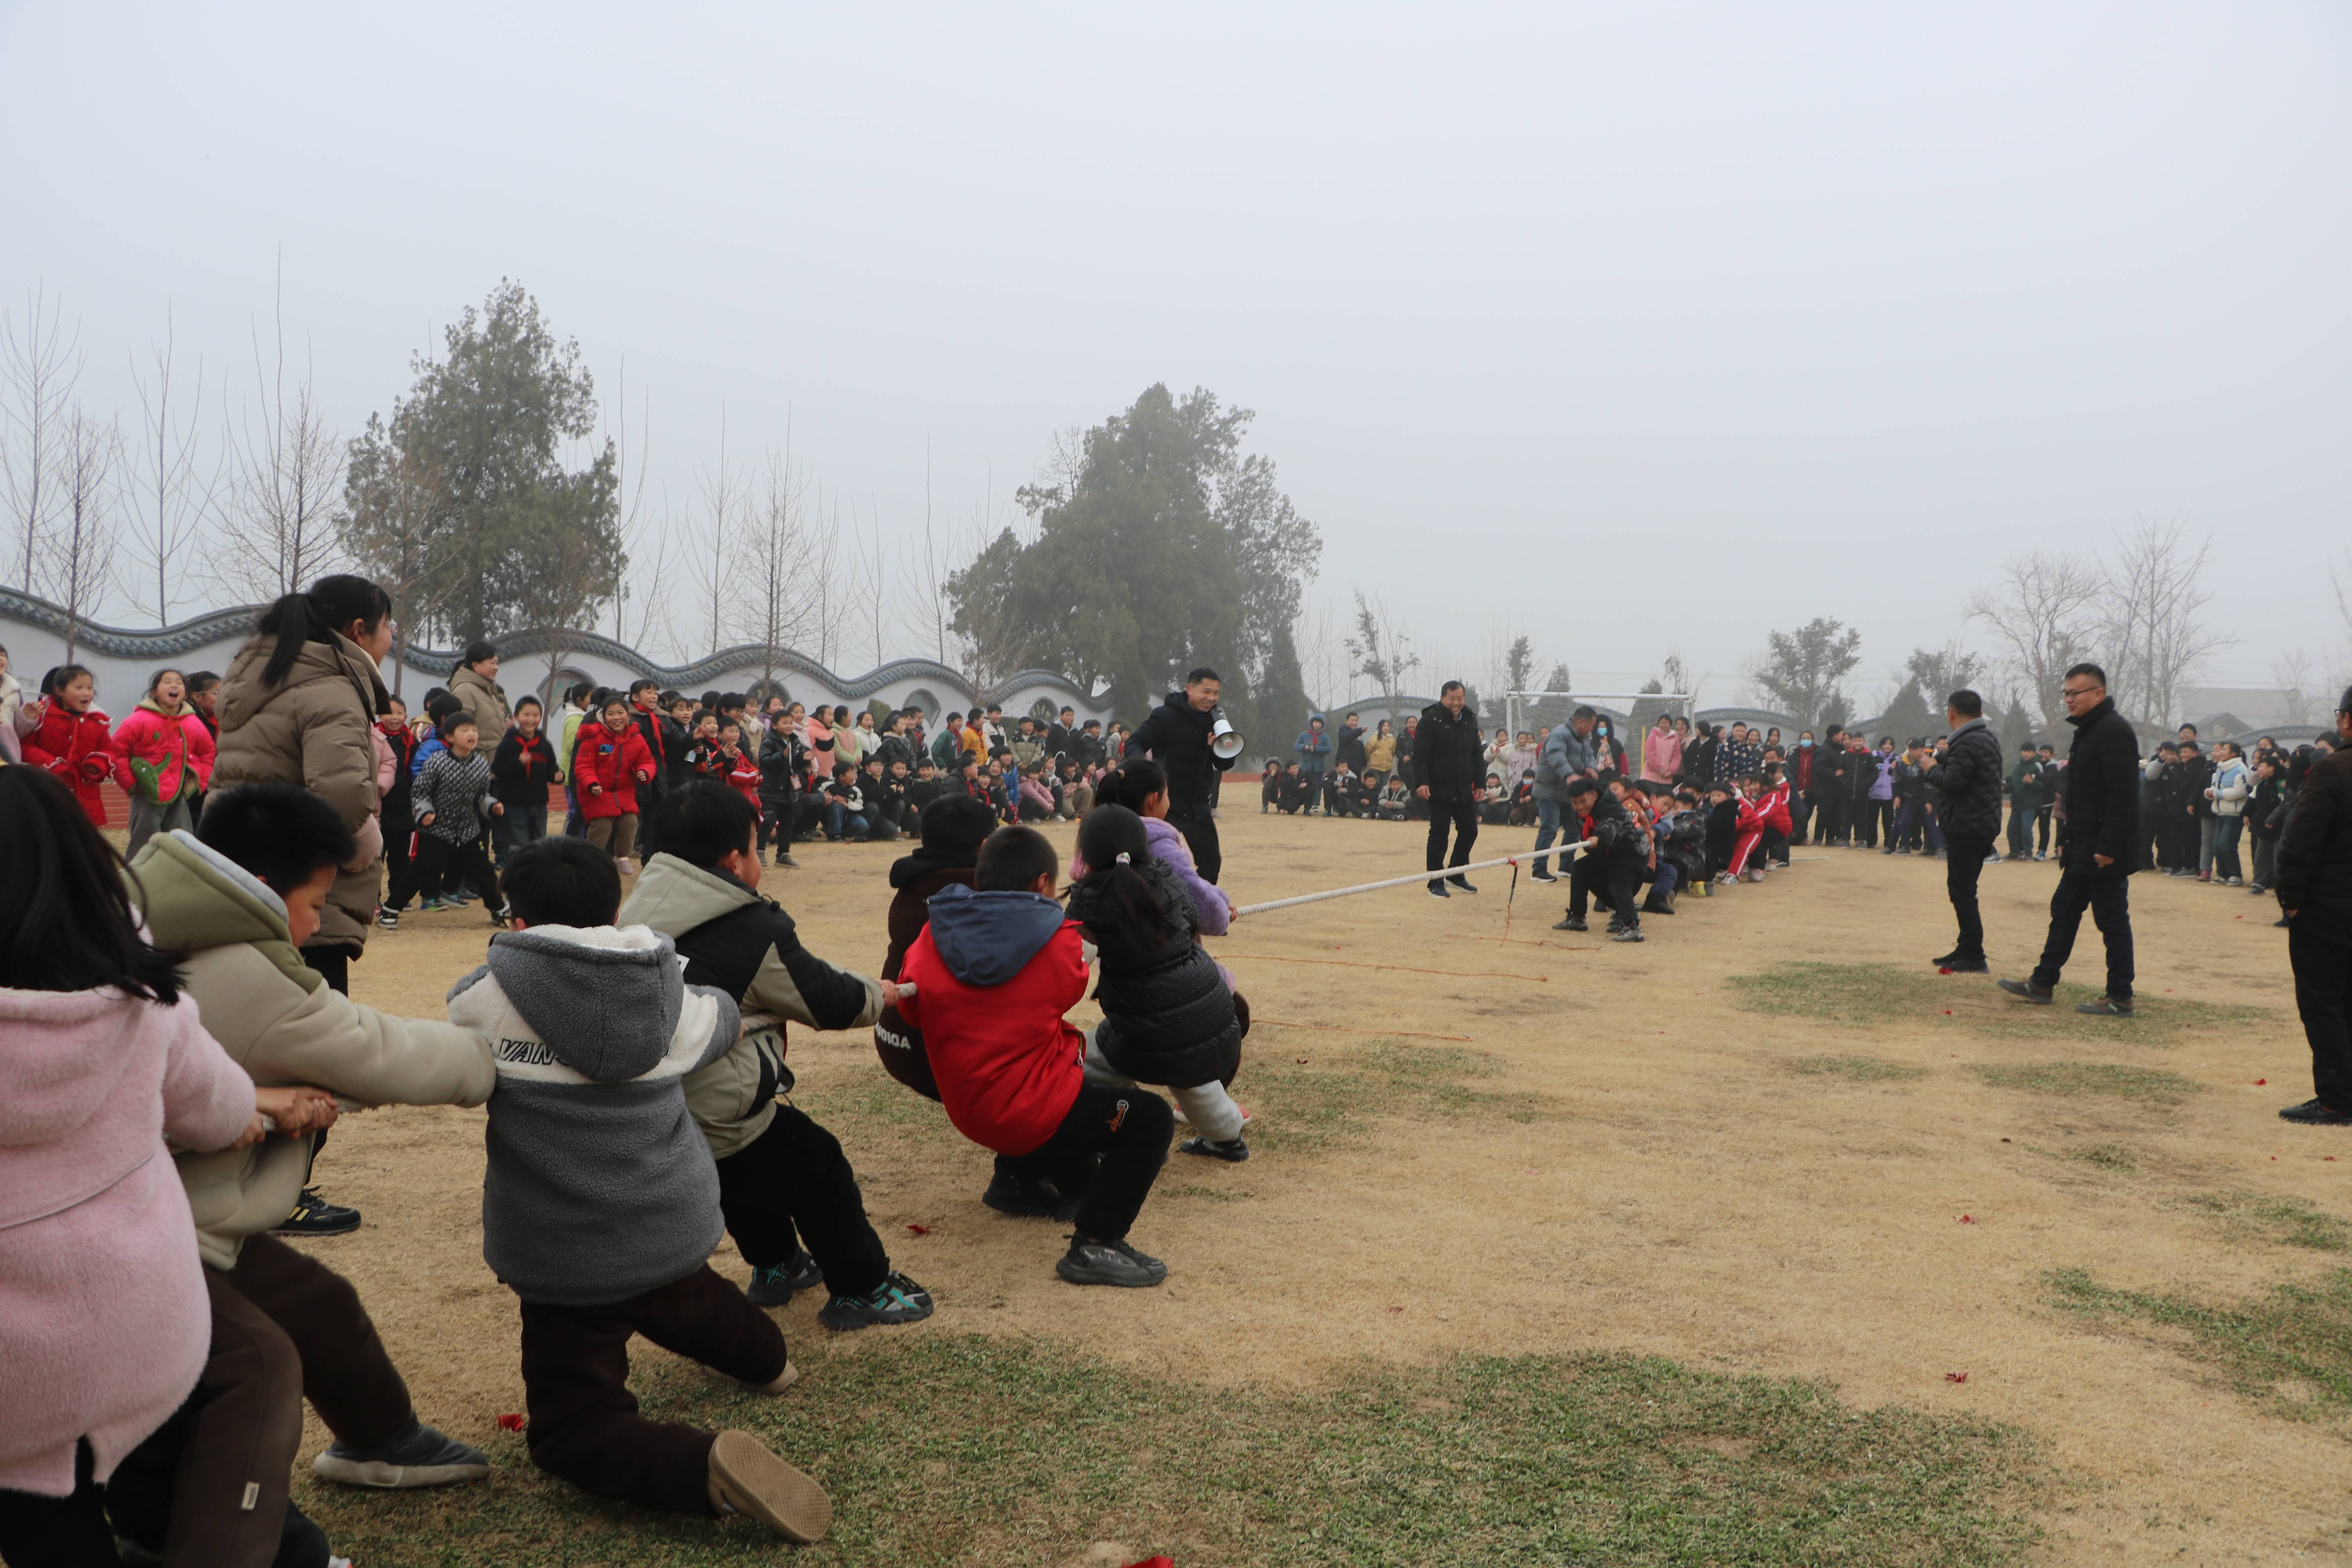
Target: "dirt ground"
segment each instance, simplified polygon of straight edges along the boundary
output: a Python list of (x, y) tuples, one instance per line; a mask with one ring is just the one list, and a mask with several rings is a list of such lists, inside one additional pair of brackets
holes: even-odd
[[(882, 1075), (866, 1036), (793, 1036), (799, 1104), (841, 1132), (895, 1262), (936, 1293), (940, 1330), (1039, 1335), (1191, 1381), (1312, 1381), (1361, 1356), (1424, 1363), (1462, 1352), (1654, 1352), (1702, 1368), (1829, 1380), (1848, 1402), (1963, 1411), (2021, 1426), (2043, 1440), (2060, 1480), (2042, 1516), (2050, 1563), (2330, 1562), (2352, 1556), (2339, 1428), (2273, 1414), (2151, 1333), (2095, 1324), (2050, 1304), (2049, 1271), (2082, 1268), (2103, 1285), (2232, 1300), (2330, 1268), (2331, 1256), (2251, 1237), (2197, 1201), (2217, 1194), (2289, 1197), (2343, 1213), (2352, 1137), (2281, 1124), (2274, 1109), (2308, 1094), (2308, 1069), (2270, 900), (2150, 877), (2132, 883), (2143, 994), (2263, 1010), (2263, 1023), (2095, 1035), (2051, 1012), (2018, 1022), (1989, 1011), (1983, 978), (1939, 979), (1959, 1003), (1831, 1016), (1759, 1010), (1739, 979), (1801, 963), (1896, 964), (1924, 973), (1952, 935), (1938, 863), (1817, 849), (1790, 870), (1652, 919), (1641, 947), (1549, 933), (1566, 892), (1521, 879), (1505, 943), (1507, 868), (1478, 874), (1480, 895), (1437, 901), (1411, 888), (1244, 919), (1212, 946), (1236, 973), (1257, 1018), (1235, 1095), (1255, 1111), (1251, 1068), (1347, 1068), (1369, 1049), (1405, 1053), (1403, 1081), (1347, 1137), (1294, 1136), (1266, 1110), (1243, 1166), (1174, 1156), (1134, 1237), (1171, 1268), (1161, 1290), (1073, 1290), (1052, 1276), (1060, 1231), (982, 1209), (987, 1157)], [(323, 1190), (366, 1211), (364, 1228), (317, 1249), (361, 1286), (427, 1418), (478, 1442), (521, 1402), (514, 1304), (479, 1258), (480, 1112), (389, 1109), (345, 1120), (318, 1167)], [(1225, 885), (1244, 902), (1396, 875), (1418, 865), (1421, 826), (1262, 816), (1250, 805), (1224, 814)], [(816, 845), (767, 881), (815, 952), (854, 968), (879, 963), (892, 847)], [(437, 1018), (446, 987), (478, 960), (489, 930), (479, 910), (415, 917), (373, 940), (352, 979), (360, 1001)], [(2200, 1086), (2177, 1102), (2042, 1095), (1987, 1083), (1975, 1068), (2058, 1060), (2163, 1068)], [(2054, 864), (1987, 867), (1984, 900), (1996, 972), (2022, 973), (2039, 948)], [(1790, 1069), (1821, 1055), (1876, 1057), (1924, 1071), (1875, 1082)], [(2072, 978), (2096, 981), (2099, 945), (2086, 921)], [(806, 1300), (782, 1314), (789, 1339), (823, 1335)], [(1487, 828), (1481, 854), (1525, 848), (1528, 830)], [(2069, 1154), (2122, 1150), (2105, 1167)], [(1410, 1064), (1434, 1063), (1424, 1096)]]

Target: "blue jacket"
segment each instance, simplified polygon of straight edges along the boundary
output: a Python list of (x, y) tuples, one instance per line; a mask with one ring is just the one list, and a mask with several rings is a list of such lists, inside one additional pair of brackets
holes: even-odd
[(1567, 799), (1567, 782), (1578, 774), (1598, 767), (1597, 751), (1591, 738), (1577, 734), (1570, 721), (1554, 726), (1547, 737), (1538, 759), (1534, 793), (1537, 800), (1564, 803)]
[(1294, 747), (1298, 754), (1303, 773), (1318, 773), (1326, 771), (1327, 760), (1333, 749), (1331, 736), (1328, 731), (1318, 731), (1310, 728), (1299, 733)]

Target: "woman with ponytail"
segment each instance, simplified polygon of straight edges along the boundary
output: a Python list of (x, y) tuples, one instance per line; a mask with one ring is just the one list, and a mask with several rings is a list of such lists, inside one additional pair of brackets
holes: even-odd
[(1238, 1163), (1248, 1158), (1244, 1116), (1225, 1088), (1237, 1071), (1244, 1025), (1228, 980), (1199, 943), (1200, 921), (1193, 899), (1172, 866), (1153, 855), (1144, 819), (1124, 805), (1098, 805), (1079, 826), (1079, 854), (1088, 868), (1072, 888), (1066, 912), (1097, 950), (1101, 973), (1095, 996), (1105, 1016), (1087, 1039), (1087, 1080), (1110, 1088), (1134, 1083), (1167, 1086), (1199, 1135), (1184, 1141), (1180, 1151)]
[(358, 852), (338, 879), (320, 916), (319, 931), (301, 956), (339, 991), (347, 990), (348, 963), (362, 950), (379, 901), (382, 850), (377, 763), (371, 731), (390, 700), (378, 669), (395, 633), (385, 590), (363, 577), (337, 574), (317, 580), (307, 592), (287, 595), (265, 610), (224, 679), (217, 707), (220, 737), (211, 786), (216, 790), (259, 780), (304, 786), (333, 805), (358, 843)]

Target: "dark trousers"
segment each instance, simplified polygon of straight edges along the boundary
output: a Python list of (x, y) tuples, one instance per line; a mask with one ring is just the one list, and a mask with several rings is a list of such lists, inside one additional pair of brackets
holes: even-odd
[(2352, 1110), (2352, 1028), (2347, 1028), (2347, 1001), (2352, 999), (2352, 916), (2305, 907), (2289, 923), (2288, 952), (2294, 981), (2296, 1003), (2313, 1056), (2315, 1093), (2323, 1104), (2338, 1110)]
[[(1433, 873), (1447, 866), (1460, 867), (1469, 862), (1479, 827), (1476, 804), (1467, 799), (1445, 800), (1433, 796), (1427, 802), (1430, 824), (1426, 849), (1426, 868)], [(1448, 826), (1454, 829), (1454, 845), (1450, 863), (1447, 857)]]
[(1605, 855), (1582, 855), (1569, 867), (1570, 889), (1568, 913), (1574, 918), (1585, 917), (1589, 899), (1610, 909), (1618, 923), (1639, 927), (1639, 912), (1635, 898), (1646, 868), (1642, 863)]
[(1858, 816), (1855, 829), (1856, 839), (1866, 847), (1876, 847), (1883, 832), (1892, 845), (1894, 836), (1895, 803), (1892, 799), (1881, 800), (1866, 798), (1857, 803)]
[(627, 1385), (629, 1341), (633, 1333), (746, 1384), (766, 1384), (782, 1373), (788, 1357), (781, 1330), (740, 1290), (704, 1265), (677, 1280), (625, 1300), (585, 1307), (521, 1301), (521, 1363), (527, 1399), (527, 1443), (534, 1464), (594, 1495), (709, 1517), (709, 1455), (716, 1435), (694, 1427), (644, 1419)]
[(410, 1396), (353, 1286), (324, 1265), (267, 1233), (247, 1237), (226, 1283), (285, 1334), (299, 1362), (302, 1393), (335, 1437), (358, 1447), (376, 1447), (408, 1435), (418, 1422)]
[[(494, 912), (502, 907), (497, 879), (486, 845), (478, 838), (455, 844), (427, 830), (417, 834), (416, 862), (419, 880), (431, 879), (445, 888), (458, 881), (469, 883), (487, 909)], [(410, 889), (395, 885), (387, 900), (386, 908), (396, 912), (405, 908)]]
[(105, 1512), (106, 1491), (94, 1481), (94, 1455), (86, 1438), (77, 1447), (74, 1492), (64, 1498), (0, 1489), (0, 1561), (51, 1568), (120, 1568), (121, 1562)]
[(547, 809), (542, 797), (536, 805), (506, 804), (503, 814), (491, 819), (491, 830), (497, 865), (502, 868), (515, 851), (547, 836)]
[(2054, 807), (2046, 804), (2036, 811), (2035, 816), (2037, 837), (2036, 852), (2046, 854), (2051, 847)]
[(1214, 820), (1204, 810), (1196, 816), (1188, 811), (1181, 815), (1171, 809), (1167, 819), (1181, 833), (1192, 855), (1200, 876), (1212, 884), (1216, 883), (1222, 868), (1222, 853)]
[(1020, 1175), (1049, 1179), (1065, 1196), (1082, 1194), (1074, 1225), (1078, 1235), (1100, 1241), (1122, 1240), (1131, 1228), (1167, 1156), (1175, 1121), (1169, 1102), (1147, 1089), (1086, 1084), (1055, 1132), (1037, 1149), (1005, 1162)]
[(415, 830), (413, 823), (404, 814), (395, 818), (387, 817), (382, 821), (381, 827), (389, 885), (399, 885), (407, 873), (412, 853), (412, 845)]
[(1954, 839), (1949, 842), (1947, 868), (1947, 890), (1958, 924), (1958, 940), (1954, 951), (1962, 957), (1979, 958), (1984, 956), (1984, 931), (1979, 905), (1978, 888), (1982, 867), (1992, 847), (1990, 840)]
[(320, 944), (301, 948), (298, 953), (305, 966), (320, 974), (330, 987), (340, 994), (348, 994), (351, 949), (339, 945)]
[(2106, 994), (2118, 1000), (2129, 1000), (2135, 976), (2133, 942), (2128, 915), (2128, 868), (2116, 865), (2096, 875), (2071, 869), (2063, 871), (2052, 900), (2050, 927), (2043, 952), (2032, 976), (2033, 984), (2054, 987), (2073, 949), (2083, 915), (2087, 909), (2105, 941), (2107, 963)]
[(2011, 858), (2028, 858), (2032, 850), (2032, 826), (2037, 813), (2012, 805), (2008, 817), (2008, 853)]
[(887, 1252), (866, 1217), (855, 1175), (835, 1137), (795, 1107), (779, 1104), (769, 1128), (750, 1144), (717, 1163), (723, 1216), (743, 1258), (757, 1268), (782, 1264), (803, 1241), (824, 1272), (828, 1290), (835, 1295), (866, 1296), (881, 1286), (889, 1271)]
[(580, 838), (585, 837), (588, 825), (580, 806), (574, 787), (567, 783), (564, 793), (565, 807), (564, 833), (566, 837)]
[(772, 840), (788, 850), (798, 814), (797, 796), (790, 793), (761, 792), (761, 811), (757, 832), (756, 848), (763, 854)]
[(1841, 840), (1845, 830), (1845, 801), (1840, 796), (1822, 793), (1812, 800), (1811, 840), (1814, 845), (1826, 845)]

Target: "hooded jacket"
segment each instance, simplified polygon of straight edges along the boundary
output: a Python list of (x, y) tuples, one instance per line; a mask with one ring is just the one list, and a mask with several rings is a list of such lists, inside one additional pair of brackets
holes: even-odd
[(1568, 800), (1567, 781), (1580, 773), (1597, 768), (1596, 753), (1590, 738), (1576, 733), (1571, 721), (1554, 726), (1541, 746), (1536, 771), (1535, 796), (1538, 800), (1563, 804)]
[(1026, 891), (978, 891), (950, 885), (931, 898), (929, 924), (908, 951), (900, 978), (917, 988), (900, 1003), (908, 1020), (925, 1032), (940, 1097), (951, 1122), (968, 1138), (1001, 1154), (1018, 1156), (1031, 1152), (1052, 1137), (1070, 1110), (1083, 1082), (1084, 1037), (1062, 1016), (1084, 996), (1088, 973), (1079, 929), (1054, 900)]
[[(317, 1085), (356, 1107), (381, 1103), (479, 1105), (493, 1087), (488, 1043), (474, 1030), (449, 1024), (399, 1018), (351, 1002), (302, 963), (289, 937), (284, 903), (268, 887), (182, 829), (152, 837), (132, 863), (132, 894), (157, 947), (180, 953), (187, 994), (195, 999), (205, 1028), (257, 1085)], [(281, 1225), (307, 1180), (310, 1155), (306, 1141), (269, 1138), (247, 1150), (178, 1155), (205, 1264), (224, 1271), (233, 1267), (244, 1237)]]
[(1148, 884), (1163, 921), (1159, 940), (1129, 941), (1115, 897), (1092, 883), (1081, 882), (1071, 893), (1067, 913), (1097, 949), (1101, 967), (1096, 997), (1105, 1015), (1095, 1034), (1096, 1044), (1117, 1072), (1139, 1082), (1183, 1089), (1229, 1079), (1238, 1068), (1241, 1034), (1233, 997), (1214, 963), (1198, 942), (1198, 918), (1192, 900), (1172, 867), (1154, 858), (1135, 868)]
[(211, 787), (223, 789), (253, 780), (299, 784), (329, 802), (358, 840), (361, 852), (337, 880), (322, 912), (315, 944), (363, 949), (380, 898), (382, 846), (375, 753), (370, 733), (389, 700), (377, 668), (356, 644), (336, 633), (331, 643), (305, 642), (281, 684), (265, 688), (260, 678), (278, 639), (257, 635), (236, 656), (219, 690), (217, 754)]
[(1430, 704), (1422, 710), (1414, 754), (1415, 787), (1428, 787), (1432, 802), (1469, 802), (1473, 792), (1485, 784), (1484, 750), (1476, 714), (1465, 705), (1458, 715), (1440, 702)]
[(793, 920), (779, 906), (722, 870), (696, 867), (673, 855), (656, 854), (647, 860), (618, 917), (622, 924), (646, 927), (673, 941), (688, 984), (716, 988), (740, 1009), (743, 1034), (722, 1057), (694, 1072), (685, 1082), (687, 1104), (716, 1158), (727, 1158), (762, 1135), (773, 1119), (776, 1096), (790, 1091), (793, 1079), (786, 1062), (786, 1021), (829, 1032), (873, 1025), (881, 1013), (879, 983), (823, 962), (801, 946)]
[(1310, 723), (1309, 727), (1299, 733), (1294, 743), (1294, 751), (1297, 753), (1303, 772), (1318, 774), (1326, 770), (1333, 749), (1331, 737), (1328, 731), (1318, 728)]
[(212, 772), (216, 749), (209, 731), (193, 710), (184, 705), (176, 714), (166, 715), (152, 699), (144, 699), (114, 731), (110, 742), (115, 782), (129, 795), (165, 805), (204, 790)]
[(461, 665), (449, 679), (447, 689), (477, 723), (478, 747), (487, 754), (494, 750), (511, 726), (510, 710), (502, 686), (468, 666)]
[(0, 989), (0, 1487), (61, 1499), (74, 1491), (77, 1442), (87, 1436), (101, 1482), (127, 1452), (160, 1426), (194, 1388), (207, 1360), (210, 1312), (185, 1199), (164, 1142), (214, 1149), (235, 1140), (254, 1112), (253, 1085), (205, 1032), (192, 999), (165, 1005), (110, 989), (67, 992)]
[(686, 1105), (685, 1078), (722, 1057), (737, 1040), (737, 1009), (722, 992), (683, 983), (670, 941), (641, 926), (582, 928), (550, 925), (496, 934), (487, 960), (449, 992), (450, 1018), (492, 1039), (499, 1082), (489, 1100), (482, 1211), (484, 1261), (525, 1300), (579, 1306), (623, 1300), (679, 1279), (705, 1263), (722, 1234), (718, 1171)]
[[(2069, 716), (2075, 730), (2060, 784), (2066, 832), (2062, 867), (2067, 872), (2121, 877), (2130, 874), (2137, 863), (2139, 826), (2139, 761), (2134, 731), (2108, 697), (2084, 714)], [(2101, 868), (2095, 860), (2099, 854), (2109, 857), (2112, 864)]]
[(72, 790), (87, 818), (102, 829), (106, 825), (106, 808), (98, 785), (110, 773), (114, 765), (108, 716), (94, 705), (77, 715), (54, 698), (45, 704), (37, 724), (22, 741), (25, 764), (48, 771)]
[(1125, 755), (1149, 754), (1161, 765), (1169, 779), (1169, 800), (1171, 815), (1196, 818), (1208, 815), (1213, 775), (1230, 771), (1237, 759), (1217, 757), (1208, 745), (1214, 715), (1192, 710), (1183, 690), (1168, 693), (1161, 706), (1153, 710), (1128, 738)]
[[(893, 864), (887, 878), (895, 892), (887, 912), (888, 944), (879, 974), (892, 983), (899, 979), (907, 953), (928, 923), (929, 897), (951, 885), (972, 886), (976, 858), (974, 851), (945, 852), (925, 846)], [(873, 1027), (877, 1056), (892, 1079), (933, 1100), (941, 1099), (922, 1031), (906, 1020), (896, 1005), (885, 1005)]]
[(2210, 804), (2213, 815), (2223, 817), (2235, 817), (2243, 815), (2245, 800), (2252, 789), (2252, 772), (2241, 757), (2233, 757), (2226, 762), (2214, 764), (2208, 786), (2215, 792)]
[(581, 725), (567, 773), (583, 817), (590, 822), (639, 813), (641, 789), (647, 805), (656, 797), (658, 770), (638, 726), (633, 722), (615, 732), (606, 728), (601, 718)]
[(1969, 720), (1951, 734), (1941, 761), (1925, 771), (1925, 782), (1941, 794), (1937, 818), (1946, 838), (1989, 845), (1997, 836), (2000, 826), (2002, 750), (1983, 718)]

